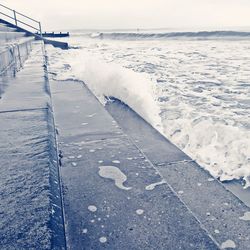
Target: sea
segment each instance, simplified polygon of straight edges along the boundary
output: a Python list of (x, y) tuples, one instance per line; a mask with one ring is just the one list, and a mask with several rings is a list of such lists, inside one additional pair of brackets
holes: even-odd
[(50, 60), (50, 73), (56, 80), (74, 80), (83, 81), (105, 106), (110, 97), (115, 97), (128, 105), (171, 141), (213, 175), (221, 181), (242, 180), (246, 189), (250, 184), (250, 29), (204, 30), (182, 30), (168, 29), (146, 30), (80, 30), (70, 30), (70, 37), (61, 39), (69, 43), (71, 49), (63, 51), (57, 48), (47, 47)]

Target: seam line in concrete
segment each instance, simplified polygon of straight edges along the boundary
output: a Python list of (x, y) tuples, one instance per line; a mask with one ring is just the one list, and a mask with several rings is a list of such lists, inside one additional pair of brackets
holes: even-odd
[[(195, 219), (199, 224), (202, 230), (204, 230), (208, 236), (218, 247), (218, 249), (220, 249), (220, 245), (217, 241), (209, 232), (206, 228), (205, 226), (192, 211), (189, 207), (177, 193), (173, 188), (165, 179), (157, 168), (157, 165), (153, 163), (152, 162), (144, 151), (138, 147), (138, 146), (133, 139), (129, 136), (128, 135), (128, 139), (137, 149), (148, 161), (152, 168), (156, 170), (156, 171), (162, 179), (166, 181), (165, 185), (167, 185), (170, 189), (176, 196), (179, 200), (185, 207)], [(193, 160), (184, 160), (182, 161), (178, 161), (181, 162), (196, 162)], [(177, 160), (176, 162), (178, 162)]]
[(44, 55), (44, 63), (45, 67), (44, 68), (47, 91), (47, 92), (50, 97), (50, 107), (48, 107), (52, 115), (53, 130), (55, 137), (54, 136), (54, 141), (56, 149), (56, 153), (57, 157), (56, 158), (57, 164), (56, 162), (57, 167), (56, 172), (57, 170), (57, 177), (59, 190), (60, 202), (62, 221), (63, 230), (62, 228), (63, 239), (63, 247), (65, 250), (68, 249), (67, 244), (66, 228), (65, 210), (64, 206), (65, 202), (64, 203), (63, 186), (62, 177), (60, 166), (61, 168), (61, 156), (60, 158), (61, 151), (59, 147), (59, 141), (58, 137), (59, 137), (58, 131), (56, 127), (55, 112), (54, 113), (53, 99), (53, 95), (51, 91), (50, 79), (49, 76), (48, 69), (49, 61), (47, 53), (47, 52), (43, 43), (42, 49), (43, 47)]
[(157, 166), (166, 166), (173, 165), (181, 163), (190, 163), (194, 162), (194, 163), (197, 161), (193, 160), (183, 160), (179, 161), (167, 162), (153, 163)]
[(44, 108), (39, 108), (25, 109), (10, 110), (2, 111), (0, 111), (0, 114), (4, 113), (19, 112), (33, 111), (40, 110), (48, 110), (48, 107)]
[(99, 135), (101, 136), (110, 135), (110, 137), (101, 139), (99, 140), (92, 140), (86, 141), (83, 143), (79, 142), (81, 143), (73, 142), (75, 143), (71, 143), (76, 145), (81, 144), (89, 144), (102, 142), (106, 141), (110, 141), (119, 140), (120, 138), (124, 138), (125, 137), (126, 139), (126, 135), (121, 134), (121, 135), (114, 134), (104, 133), (97, 133), (93, 134), (81, 134), (84, 136), (92, 136)]

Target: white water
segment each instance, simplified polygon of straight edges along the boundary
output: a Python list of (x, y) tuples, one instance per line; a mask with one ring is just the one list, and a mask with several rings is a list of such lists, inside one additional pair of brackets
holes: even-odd
[(243, 215), (245, 216), (240, 217), (240, 219), (246, 221), (250, 221), (250, 212), (247, 212)]
[(88, 208), (88, 210), (92, 212), (96, 212), (97, 211), (97, 207), (93, 205), (89, 205)]
[(163, 180), (162, 181), (155, 183), (149, 185), (144, 188), (149, 191), (155, 190), (154, 189), (158, 186), (164, 184), (166, 184), (166, 182), (167, 181)]
[(99, 167), (99, 171), (98, 173), (101, 177), (113, 180), (116, 186), (121, 189), (127, 191), (131, 189), (133, 187), (126, 187), (124, 186), (124, 182), (126, 182), (127, 178), (127, 177), (118, 167), (112, 166), (101, 166)]
[(71, 39), (72, 44), (81, 46), (81, 48), (64, 52), (51, 48), (49, 52), (52, 71), (57, 72), (57, 79), (74, 79), (83, 80), (104, 104), (106, 102), (104, 96), (112, 96), (122, 100), (160, 131), (169, 139), (211, 173), (215, 177), (221, 180), (228, 180), (244, 178), (247, 183), (250, 173), (250, 40), (189, 40), (185, 39), (179, 40), (155, 40), (125, 41), (89, 39), (80, 37)]
[(136, 212), (138, 215), (142, 215), (144, 212), (144, 210), (142, 209), (137, 209)]
[(103, 236), (104, 237), (100, 237), (99, 240), (101, 243), (106, 243), (107, 242), (107, 238)]
[(236, 246), (235, 242), (231, 240), (226, 240), (228, 241), (223, 242), (221, 246), (221, 249), (226, 249), (231, 248), (232, 249), (236, 248)]

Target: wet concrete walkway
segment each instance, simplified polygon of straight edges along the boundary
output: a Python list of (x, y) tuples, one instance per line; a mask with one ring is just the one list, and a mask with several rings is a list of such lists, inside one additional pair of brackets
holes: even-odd
[(4, 86), (4, 90), (1, 94), (0, 105), (0, 154), (1, 158), (0, 167), (1, 171), (0, 180), (0, 249), (48, 249), (57, 248), (64, 249), (65, 245), (62, 217), (60, 192), (58, 182), (58, 174), (57, 157), (53, 118), (51, 111), (49, 87), (44, 68), (44, 58), (41, 47), (43, 45), (40, 42), (33, 44), (33, 50), (23, 69), (19, 72), (15, 78), (5, 76), (0, 83), (0, 87)]
[(233, 194), (227, 190), (217, 179), (212, 178), (210, 174), (204, 170), (196, 163), (182, 153), (172, 144), (126, 105), (115, 99), (113, 102), (106, 105), (108, 111), (120, 125), (123, 130), (148, 158), (159, 172), (164, 179), (179, 196), (196, 217), (204, 226), (209, 233), (221, 246), (229, 240), (234, 241), (236, 249), (248, 249), (250, 245), (250, 216), (248, 220), (241, 219), (246, 215), (250, 215), (250, 210), (246, 205)]
[(178, 197), (176, 193), (163, 181), (162, 177), (152, 164), (131, 140), (121, 129), (115, 121), (88, 90), (82, 84), (75, 82), (51, 82), (52, 96), (56, 124), (59, 134), (58, 139), (62, 157), (61, 177), (62, 177), (67, 245), (69, 249), (210, 249), (218, 249), (217, 245), (190, 211)]

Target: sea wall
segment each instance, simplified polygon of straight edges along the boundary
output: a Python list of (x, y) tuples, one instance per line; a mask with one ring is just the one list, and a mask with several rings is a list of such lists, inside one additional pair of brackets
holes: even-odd
[(7, 44), (4, 48), (0, 50), (0, 76), (5, 74), (8, 69), (13, 68), (15, 72), (19, 70), (22, 66), (24, 62), (27, 58), (32, 48), (31, 43), (34, 39), (35, 38), (23, 38), (22, 42), (17, 43)]

